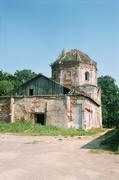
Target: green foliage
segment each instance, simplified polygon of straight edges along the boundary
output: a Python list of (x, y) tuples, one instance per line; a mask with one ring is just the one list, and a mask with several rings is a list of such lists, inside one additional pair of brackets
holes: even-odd
[(74, 128), (70, 129), (67, 129), (54, 127), (48, 126), (43, 126), (38, 124), (34, 124), (34, 125), (30, 123), (26, 122), (7, 123), (3, 122), (5, 123), (0, 123), (0, 132), (5, 132), (18, 133), (26, 135), (38, 135), (43, 136), (41, 135), (48, 136), (61, 136), (59, 135), (67, 137), (68, 136), (79, 136), (94, 135), (104, 131), (104, 129), (100, 129), (88, 130), (88, 131), (73, 129)]
[(64, 48), (59, 54), (54, 63), (51, 64), (51, 66), (58, 62), (59, 62), (60, 59), (64, 57), (65, 53), (65, 52)]
[(110, 150), (116, 153), (117, 154), (119, 154), (119, 129), (117, 129), (112, 131), (111, 131), (109, 135), (104, 137), (106, 138), (100, 143), (103, 145), (107, 146), (109, 150)]
[(25, 69), (20, 71), (18, 70), (16, 71), (14, 75), (14, 76), (16, 80), (17, 85), (19, 88), (20, 85), (33, 78), (37, 75), (36, 73), (31, 71), (32, 70), (30, 70)]
[(10, 93), (14, 88), (14, 86), (10, 81), (4, 80), (2, 81), (0, 81), (0, 96), (3, 96)]
[(10, 91), (16, 91), (17, 88), (25, 82), (35, 77), (37, 74), (33, 72), (30, 70), (25, 69), (20, 71), (17, 70), (14, 74), (15, 75), (10, 74), (6, 72), (0, 71), (0, 96), (3, 95), (9, 95)]
[(65, 53), (65, 50), (63, 48), (58, 57), (58, 59), (62, 59), (60, 58), (64, 57)]
[(119, 89), (115, 82), (115, 81), (112, 77), (108, 76), (100, 76), (102, 77), (98, 78), (98, 84), (101, 88), (102, 92), (102, 110), (103, 122), (103, 126), (106, 127), (111, 128), (109, 127), (119, 126)]
[(0, 71), (0, 81), (5, 80), (10, 80), (10, 76), (12, 76), (6, 72)]

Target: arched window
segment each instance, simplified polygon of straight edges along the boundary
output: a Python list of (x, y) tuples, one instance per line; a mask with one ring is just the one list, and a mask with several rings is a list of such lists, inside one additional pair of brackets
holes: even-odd
[(89, 81), (89, 72), (85, 72), (85, 80), (88, 81)]

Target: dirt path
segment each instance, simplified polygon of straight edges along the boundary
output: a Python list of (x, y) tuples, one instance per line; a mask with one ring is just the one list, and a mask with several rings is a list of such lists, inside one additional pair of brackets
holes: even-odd
[(88, 144), (94, 140), (94, 137), (74, 138), (47, 137), (40, 137), (22, 136), (18, 136), (6, 134), (0, 134), (0, 180), (119, 180), (119, 156), (110, 154), (94, 154), (90, 152), (90, 149), (84, 147)]

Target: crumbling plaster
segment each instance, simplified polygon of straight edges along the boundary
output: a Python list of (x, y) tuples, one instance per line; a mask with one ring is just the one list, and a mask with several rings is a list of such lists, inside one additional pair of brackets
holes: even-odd
[(13, 123), (17, 120), (24, 121), (28, 121), (32, 123), (35, 123), (35, 116), (33, 116), (37, 113), (44, 113), (45, 115), (46, 125), (50, 125), (58, 127), (72, 128), (76, 128), (75, 123), (73, 109), (75, 106), (82, 105), (82, 115), (81, 113), (82, 119), (82, 126), (81, 128), (85, 129), (89, 129), (97, 127), (97, 128), (100, 127), (99, 118), (100, 120), (100, 112), (99, 107), (95, 105), (89, 100), (82, 96), (40, 96), (38, 97), (19, 97), (0, 98), (0, 104), (3, 109), (1, 109), (0, 114), (0, 120), (4, 120), (9, 121)]

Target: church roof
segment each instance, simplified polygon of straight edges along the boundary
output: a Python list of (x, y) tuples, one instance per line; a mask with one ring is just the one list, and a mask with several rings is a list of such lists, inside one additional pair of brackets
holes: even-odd
[(75, 49), (70, 49), (72, 50), (63, 53), (51, 66), (56, 65), (54, 64), (59, 64), (65, 62), (81, 62), (91, 64), (95, 64), (96, 66), (96, 62), (91, 59), (88, 55), (79, 50)]

